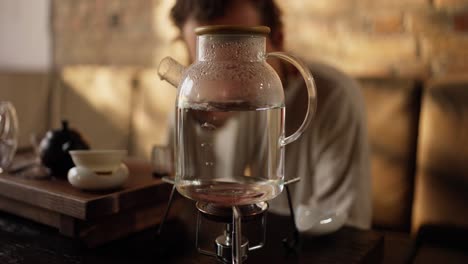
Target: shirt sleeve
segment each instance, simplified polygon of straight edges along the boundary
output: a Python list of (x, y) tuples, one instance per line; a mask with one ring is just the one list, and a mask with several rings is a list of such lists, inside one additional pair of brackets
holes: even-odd
[(333, 220), (344, 223), (348, 221), (353, 213), (352, 208), (355, 203), (357, 193), (361, 179), (358, 177), (368, 177), (367, 143), (363, 133), (365, 121), (362, 111), (357, 103), (352, 101), (352, 97), (346, 94), (346, 90), (338, 90), (330, 96), (323, 106), (314, 123), (315, 134), (310, 149), (312, 153), (309, 171), (313, 171), (313, 194), (308, 200), (306, 204), (300, 204), (297, 209), (298, 228), (314, 232), (312, 225), (318, 227), (317, 223), (333, 217), (339, 218)]

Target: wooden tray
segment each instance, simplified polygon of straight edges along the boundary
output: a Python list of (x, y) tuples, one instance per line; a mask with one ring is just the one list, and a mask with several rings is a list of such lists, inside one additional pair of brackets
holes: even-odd
[(8, 212), (56, 228), (63, 234), (70, 237), (78, 238), (91, 247), (110, 241), (155, 225), (159, 224), (163, 215), (172, 186), (153, 176), (149, 164), (145, 162), (134, 160), (126, 160), (130, 173), (129, 178), (122, 188), (109, 192), (88, 192), (77, 189), (69, 184), (67, 180), (56, 179), (36, 180), (23, 178), (4, 173), (0, 175), (0, 210)]

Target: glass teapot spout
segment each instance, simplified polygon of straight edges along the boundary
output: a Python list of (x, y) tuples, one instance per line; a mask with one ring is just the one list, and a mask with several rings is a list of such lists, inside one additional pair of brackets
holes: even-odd
[(161, 80), (164, 80), (168, 82), (176, 88), (178, 87), (180, 82), (182, 78), (182, 75), (185, 70), (185, 67), (178, 62), (172, 58), (168, 56), (161, 60), (161, 61), (158, 67), (158, 74)]

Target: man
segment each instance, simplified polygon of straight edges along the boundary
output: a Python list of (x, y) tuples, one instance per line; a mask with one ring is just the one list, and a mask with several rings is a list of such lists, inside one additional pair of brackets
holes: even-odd
[[(361, 228), (369, 228), (371, 220), (370, 183), (367, 140), (364, 114), (362, 109), (363, 103), (358, 86), (354, 81), (337, 70), (323, 64), (311, 63), (310, 68), (316, 82), (319, 103), (314, 121), (298, 140), (286, 146), (285, 159), (285, 172), (286, 178), (301, 177), (301, 182), (291, 185), (292, 198), (296, 213), (296, 222), (300, 230), (313, 232), (318, 230), (319, 222), (333, 216), (346, 222), (346, 224)], [(252, 26), (265, 25), (271, 27), (271, 33), (267, 39), (267, 52), (283, 51), (283, 33), (279, 10), (272, 0), (234, 0), (229, 1), (209, 0), (177, 0), (171, 11), (171, 18), (180, 31), (182, 40), (186, 43), (191, 61), (195, 58), (196, 41), (195, 28), (199, 26), (214, 25), (233, 25)], [(292, 66), (276, 61), (268, 61), (278, 73), (285, 89), (287, 118), (286, 119), (286, 134), (289, 135), (299, 127), (304, 117), (307, 107), (307, 91), (300, 76)], [(271, 211), (281, 214), (289, 214), (285, 195), (281, 195), (270, 203)]]

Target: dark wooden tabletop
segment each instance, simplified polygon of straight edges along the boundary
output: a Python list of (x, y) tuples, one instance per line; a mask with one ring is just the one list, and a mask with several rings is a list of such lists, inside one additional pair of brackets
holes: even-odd
[[(193, 205), (190, 201), (185, 201), (185, 210), (180, 212), (181, 218), (169, 222), (165, 227), (161, 236), (156, 236), (155, 227), (121, 240), (115, 241), (95, 249), (89, 249), (74, 240), (62, 236), (55, 229), (39, 224), (5, 213), (0, 213), (0, 263), (10, 264), (29, 263), (41, 264), (68, 263), (164, 263), (217, 263), (215, 259), (196, 252), (194, 244), (194, 225), (184, 220), (184, 216), (192, 221), (196, 218), (194, 214)], [(378, 232), (368, 230), (364, 231), (349, 227), (344, 227), (335, 233), (321, 237), (301, 236), (300, 250), (296, 253), (287, 251), (280, 241), (290, 233), (289, 218), (268, 214), (267, 229), (267, 242), (264, 248), (250, 252), (246, 263), (380, 263), (383, 253), (383, 235)], [(212, 223), (207, 225), (210, 235), (220, 234)]]

